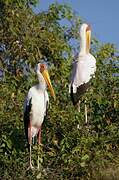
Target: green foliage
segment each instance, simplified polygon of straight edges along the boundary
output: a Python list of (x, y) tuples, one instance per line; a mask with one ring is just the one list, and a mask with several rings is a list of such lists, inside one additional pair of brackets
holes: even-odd
[(35, 6), (38, 2), (38, 0), (1, 0), (0, 4), (2, 4), (10, 6), (11, 5), (15, 7), (24, 7), (24, 5), (27, 9), (29, 6), (30, 5), (34, 5)]
[[(1, 63), (0, 61), (1, 69), (4, 69), (4, 77), (1, 81), (1, 86), (0, 93), (1, 97), (0, 110), (0, 129), (1, 137), (0, 141), (1, 149), (0, 148), (1, 179), (80, 179), (93, 179), (98, 171), (113, 163), (113, 166), (118, 164), (119, 136), (119, 99), (118, 93), (119, 89), (119, 77), (114, 75), (119, 72), (119, 55), (113, 44), (108, 44), (100, 45), (98, 41), (93, 38), (92, 51), (97, 60), (97, 69), (95, 78), (91, 82), (91, 88), (82, 98), (81, 113), (78, 113), (72, 105), (68, 91), (68, 87), (71, 67), (72, 49), (76, 48), (71, 46), (70, 39), (79, 40), (78, 31), (81, 20), (72, 12), (71, 8), (65, 5), (52, 4), (47, 12), (42, 12), (36, 15), (28, 8), (22, 4), (22, 8), (18, 6), (11, 6), (10, 1), (6, 1), (5, 8), (1, 12), (5, 14), (0, 21), (0, 42), (5, 45), (6, 50), (0, 53)], [(36, 83), (36, 78), (33, 69), (38, 61), (45, 59), (50, 65), (50, 75), (56, 94), (57, 99), (55, 103), (51, 97), (47, 118), (44, 123), (42, 129), (42, 155), (40, 159), (42, 165), (40, 171), (27, 171), (29, 154), (26, 145), (24, 133), (23, 120), (23, 105), (26, 94), (29, 88)], [(88, 114), (88, 124), (85, 126), (84, 115), (84, 99), (87, 98)], [(33, 151), (34, 153), (33, 158), (36, 162), (37, 154), (37, 148), (35, 145)], [(62, 20), (67, 20), (70, 25), (63, 26), (61, 23)], [(28, 71), (29, 75), (24, 74), (24, 65), (29, 67)]]

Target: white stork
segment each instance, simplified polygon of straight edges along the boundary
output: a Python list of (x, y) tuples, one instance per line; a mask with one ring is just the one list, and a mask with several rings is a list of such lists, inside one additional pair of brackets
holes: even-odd
[[(47, 94), (46, 86), (47, 88), (47, 85), (51, 92), (51, 94), (54, 98), (55, 100), (55, 95), (50, 79), (47, 69), (47, 67), (45, 64), (41, 63), (40, 62), (37, 66), (37, 74), (39, 82), (40, 83), (34, 86), (29, 89), (28, 94), (25, 101), (24, 114), (24, 120), (25, 132), (27, 140), (29, 145), (30, 155), (30, 168), (33, 168), (31, 160), (31, 148), (32, 140), (33, 140), (35, 136), (37, 136), (38, 142), (38, 144), (41, 144), (41, 128), (44, 118), (45, 117), (49, 101), (48, 92)], [(39, 155), (38, 157), (38, 169), (39, 167)]]
[[(75, 59), (73, 63), (72, 73), (71, 76), (71, 80), (69, 88), (70, 96), (71, 94), (71, 99), (73, 103), (73, 105), (77, 107), (79, 112), (80, 112), (80, 101), (82, 96), (86, 91), (89, 87), (89, 82), (92, 77), (94, 77), (94, 74), (96, 70), (96, 60), (94, 56), (90, 53), (90, 49), (91, 33), (91, 29), (90, 25), (84, 23), (84, 24), (81, 25), (80, 32), (80, 51), (78, 55)], [(87, 124), (87, 107), (85, 102), (85, 120)]]

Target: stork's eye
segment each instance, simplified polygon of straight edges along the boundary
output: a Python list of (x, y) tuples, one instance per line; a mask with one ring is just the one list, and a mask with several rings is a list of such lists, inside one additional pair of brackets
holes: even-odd
[(45, 65), (44, 64), (40, 64), (40, 72), (43, 72), (45, 69)]

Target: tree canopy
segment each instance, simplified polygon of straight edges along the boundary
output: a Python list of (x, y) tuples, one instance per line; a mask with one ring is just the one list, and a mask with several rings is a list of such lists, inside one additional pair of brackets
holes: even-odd
[[(0, 79), (1, 87), (0, 92), (1, 96), (0, 111), (0, 127), (1, 137), (0, 142), (1, 146), (0, 150), (1, 178), (4, 179), (76, 179), (80, 178), (85, 179), (98, 178), (99, 174), (99, 169), (104, 169), (112, 164), (117, 165), (119, 161), (118, 153), (119, 147), (119, 90), (119, 56), (118, 51), (113, 44), (109, 43), (105, 44), (101, 44), (94, 36), (92, 39), (91, 50), (97, 61), (97, 69), (95, 77), (91, 82), (91, 88), (83, 98), (87, 98), (88, 114), (89, 123), (85, 125), (83, 108), (84, 102), (81, 107), (81, 113), (78, 113), (72, 105), (68, 91), (68, 87), (72, 60), (74, 53), (78, 51), (80, 43), (79, 34), (79, 27), (83, 20), (76, 14), (73, 11), (68, 5), (55, 3), (50, 5), (48, 10), (35, 15), (29, 5), (34, 5), (38, 2), (34, 0), (28, 1), (7, 0), (0, 2)], [(23, 122), (23, 107), (24, 99), (29, 88), (37, 82), (35, 75), (34, 68), (37, 63), (45, 60), (49, 66), (50, 75), (56, 94), (56, 103), (50, 97), (50, 105), (47, 118), (43, 125), (42, 135), (43, 137), (43, 146), (41, 156), (41, 171), (27, 171), (28, 161), (28, 151), (25, 145), (25, 140)], [(34, 151), (35, 153), (37, 147), (34, 145)], [(34, 153), (34, 160), (36, 160), (36, 154)]]

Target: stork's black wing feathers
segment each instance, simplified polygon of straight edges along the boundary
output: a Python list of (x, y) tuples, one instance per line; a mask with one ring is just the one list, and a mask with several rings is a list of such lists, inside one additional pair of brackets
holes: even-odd
[(49, 103), (50, 102), (46, 101), (46, 109), (44, 119), (43, 124), (46, 120), (48, 112)]
[(28, 141), (28, 129), (30, 118), (30, 114), (32, 105), (31, 101), (32, 99), (31, 97), (28, 104), (26, 104), (26, 105), (24, 113), (24, 123), (25, 133), (27, 141)]
[(85, 83), (81, 85), (78, 87), (77, 88), (77, 92), (75, 93), (73, 92), (73, 88), (71, 85), (71, 93), (70, 96), (71, 94), (71, 99), (72, 101), (74, 106), (78, 103), (81, 97), (86, 91), (89, 87), (89, 82), (88, 82), (86, 83)]
[(44, 116), (47, 116), (48, 112), (49, 102), (47, 100), (46, 105), (46, 115)]

